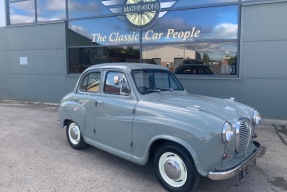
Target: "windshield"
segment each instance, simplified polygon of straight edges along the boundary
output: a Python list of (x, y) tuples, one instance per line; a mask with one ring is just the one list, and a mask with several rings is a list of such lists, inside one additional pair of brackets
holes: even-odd
[(138, 91), (142, 94), (146, 94), (155, 92), (166, 91), (180, 90), (184, 90), (181, 84), (171, 72), (166, 70), (165, 70), (144, 69), (140, 70), (136, 70), (132, 71), (132, 76), (136, 85)]

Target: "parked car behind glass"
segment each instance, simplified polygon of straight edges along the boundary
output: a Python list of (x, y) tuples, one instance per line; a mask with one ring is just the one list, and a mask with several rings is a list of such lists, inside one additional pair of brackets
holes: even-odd
[(213, 73), (209, 68), (209, 67), (203, 64), (181, 64), (183, 65), (179, 65), (175, 70), (174, 73), (177, 74), (196, 75), (213, 75)]
[(66, 127), (66, 133), (69, 144), (75, 149), (82, 149), (88, 144), (135, 163), (143, 165), (152, 159), (157, 179), (169, 191), (191, 191), (195, 189), (199, 181), (200, 176), (207, 177), (213, 180), (220, 180), (227, 179), (239, 174), (242, 180), (254, 167), (256, 163), (256, 158), (261, 149), (260, 144), (253, 140), (255, 133), (255, 127), (260, 123), (260, 115), (256, 110), (250, 107), (236, 102), (232, 99), (222, 99), (188, 94), (172, 72), (161, 66), (145, 64), (122, 64), (104, 64), (92, 66), (84, 71), (80, 77), (73, 91), (63, 98), (59, 110), (59, 121), (60, 127)]

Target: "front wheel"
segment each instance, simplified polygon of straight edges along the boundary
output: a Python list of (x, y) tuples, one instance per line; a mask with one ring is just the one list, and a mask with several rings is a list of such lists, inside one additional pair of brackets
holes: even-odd
[(199, 182), (200, 177), (190, 156), (187, 155), (187, 151), (182, 147), (176, 144), (172, 143), (163, 144), (156, 152), (154, 159), (154, 166), (157, 177), (159, 181), (163, 186), (163, 187), (169, 191), (176, 192), (184, 192), (193, 191), (197, 186)]
[(82, 136), (80, 128), (78, 124), (74, 122), (71, 121), (67, 126), (66, 131), (67, 138), (69, 143), (71, 147), (78, 150), (86, 147), (86, 144)]

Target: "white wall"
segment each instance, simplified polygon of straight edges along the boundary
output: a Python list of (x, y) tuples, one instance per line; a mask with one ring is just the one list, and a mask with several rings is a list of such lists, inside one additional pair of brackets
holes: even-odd
[(3, 0), (0, 0), (0, 27), (6, 26), (6, 7), (5, 2), (7, 1)]

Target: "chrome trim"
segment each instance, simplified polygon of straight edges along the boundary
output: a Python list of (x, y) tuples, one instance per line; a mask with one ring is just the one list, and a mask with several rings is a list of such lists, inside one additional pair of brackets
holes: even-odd
[(253, 141), (254, 145), (257, 146), (257, 149), (253, 151), (253, 153), (244, 161), (234, 168), (230, 170), (226, 171), (210, 172), (208, 174), (208, 178), (212, 180), (222, 180), (231, 178), (238, 174), (241, 171), (252, 161), (259, 155), (262, 149), (262, 147), (259, 142)]
[(241, 155), (245, 153), (246, 150), (250, 143), (252, 131), (252, 128), (250, 123), (248, 119), (241, 119), (236, 123), (235, 127), (236, 137), (235, 135), (236, 141), (236, 150), (237, 154)]
[(253, 113), (253, 124), (255, 125), (259, 125), (261, 121), (261, 115), (260, 114), (256, 109)]

